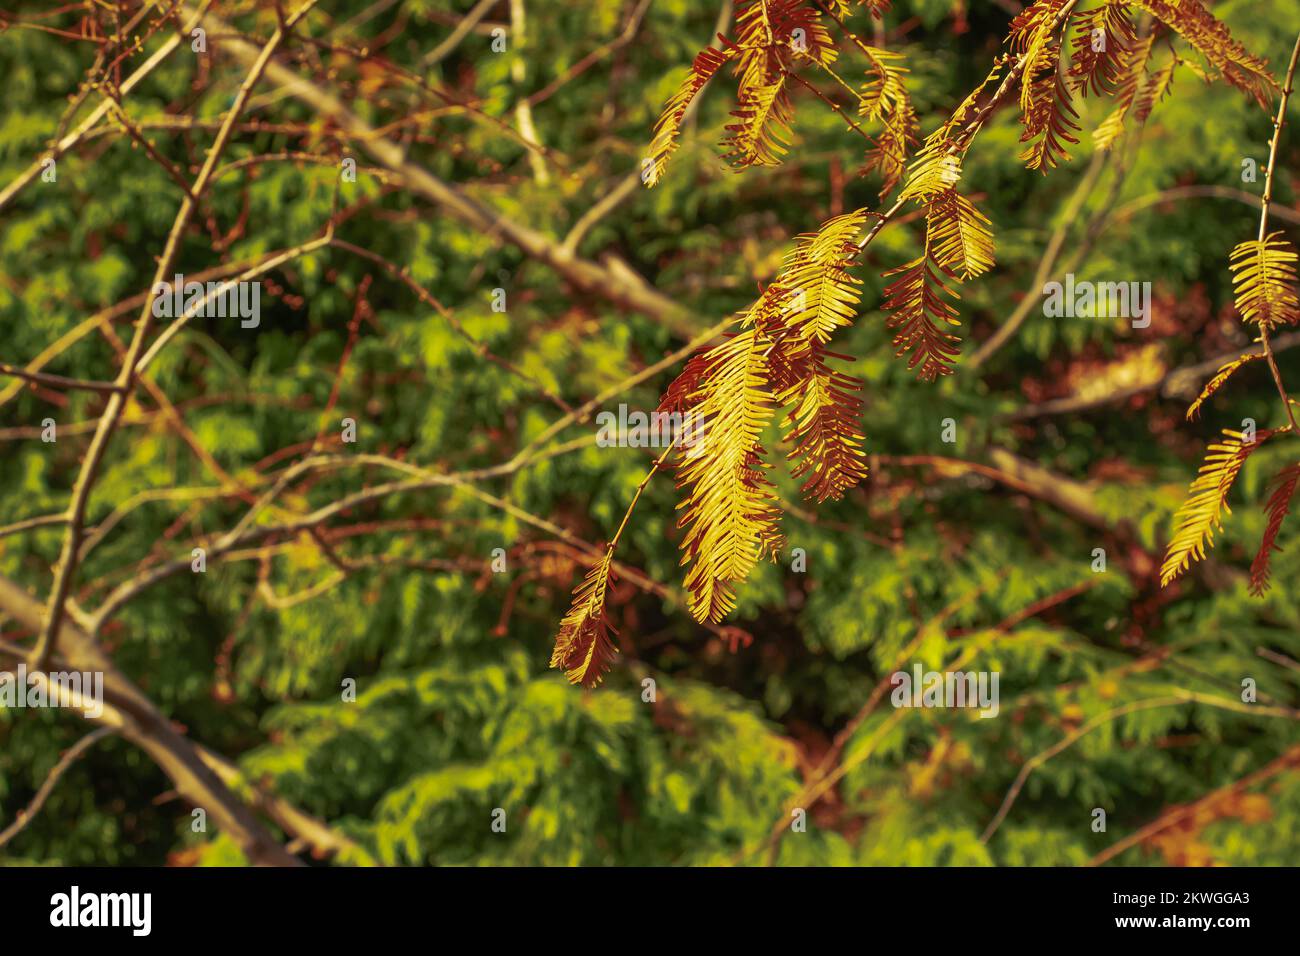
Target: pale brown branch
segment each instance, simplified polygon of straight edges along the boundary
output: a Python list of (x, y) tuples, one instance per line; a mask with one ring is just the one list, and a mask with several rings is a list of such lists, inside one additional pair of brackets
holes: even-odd
[(31, 656), (31, 667), (37, 671), (44, 670), (49, 655), (53, 648), (64, 612), (64, 605), (76, 571), (87, 502), (106, 448), (126, 403), (124, 393), (131, 390), (138, 374), (137, 365), (151, 326), (154, 292), (171, 270), (185, 230), (196, 208), (196, 200), (204, 193), (221, 154), (229, 140), (233, 127), (249, 96), (289, 31), (312, 9), (317, 0), (307, 1), (277, 30), (255, 58), (189, 192), (183, 200), (158, 263), (148, 299), (141, 312), (117, 381), (122, 390), (111, 395), (86, 455), (74, 486), (68, 526), (47, 605), (46, 621)]
[[(1192, 198), (1217, 198), (1234, 200), (1255, 207), (1260, 204), (1260, 198), (1244, 190), (1218, 185), (1195, 185), (1168, 188), (1138, 197), (1118, 207), (1112, 216), (1116, 222), (1127, 220), (1143, 209), (1163, 203)], [(1270, 204), (1269, 215), (1294, 223), (1300, 223), (1300, 214), (1285, 206)]]
[(6, 537), (39, 528), (67, 523), (68, 517), (66, 513), (44, 515), (21, 520), (4, 526), (0, 526), (0, 538)]
[[(98, 722), (118, 729), (122, 736), (145, 751), (193, 806), (205, 808), (214, 823), (231, 837), (253, 864), (291, 866), (299, 862), (276, 842), (244, 804), (239, 801), (204, 762), (193, 745), (115, 666), (79, 624), (67, 619), (61, 623), (57, 654), (71, 670), (101, 672), (104, 676), (103, 712)], [(43, 620), (42, 604), (13, 582), (0, 575), (0, 609), (28, 630), (39, 630)], [(49, 683), (44, 672), (30, 672), (29, 679)], [(81, 614), (70, 602), (73, 619)], [(77, 707), (88, 701), (67, 701)]]
[(451, 53), (496, 4), (497, 0), (481, 0), (465, 15), (460, 20), (449, 36), (441, 43), (422, 58), (421, 63), (426, 68), (434, 66)]
[(1054, 745), (1034, 755), (1024, 762), (998, 810), (981, 835), (980, 842), (987, 843), (1000, 827), (1029, 777), (1035, 769), (1066, 749), (1082, 737), (1106, 723), (1141, 710), (1172, 706), (1187, 703), (1187, 699), (1180, 697), (1161, 697), (1144, 699), (1111, 709), (1099, 715), (1065, 736)]

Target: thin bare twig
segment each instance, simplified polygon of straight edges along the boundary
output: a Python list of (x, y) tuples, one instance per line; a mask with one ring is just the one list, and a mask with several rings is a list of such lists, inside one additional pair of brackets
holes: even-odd
[(123, 389), (111, 395), (85, 456), (73, 490), (68, 526), (47, 605), (46, 621), (31, 657), (31, 667), (38, 672), (44, 670), (62, 621), (64, 606), (77, 566), (87, 502), (102, 459), (126, 403), (125, 394), (133, 388), (138, 372), (137, 365), (151, 326), (154, 292), (171, 270), (185, 230), (197, 206), (196, 199), (203, 194), (253, 86), (260, 80), (274, 53), (294, 26), (314, 7), (317, 0), (307, 0), (264, 45), (249, 70), (190, 190), (183, 200), (160, 258), (151, 287), (151, 293), (138, 318), (135, 331), (116, 383)]
[(116, 733), (116, 729), (112, 727), (101, 727), (84, 736), (75, 744), (62, 754), (26, 808), (18, 812), (13, 822), (0, 833), (0, 850), (4, 847), (28, 826), (40, 811), (51, 795), (58, 782), (71, 768), (79, 758), (99, 741)]

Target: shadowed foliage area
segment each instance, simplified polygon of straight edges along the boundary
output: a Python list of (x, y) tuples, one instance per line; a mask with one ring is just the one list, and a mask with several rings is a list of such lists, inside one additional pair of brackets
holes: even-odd
[(1293, 93), (1300, 0), (585, 0), (127, 0), (87, 4), (13, 3), (0, 11), (0, 600), (0, 861), (22, 864), (179, 865), (1277, 865), (1295, 863), (1300, 812), (1300, 548), (1289, 515), (1300, 476), (1297, 257), (1299, 142)]

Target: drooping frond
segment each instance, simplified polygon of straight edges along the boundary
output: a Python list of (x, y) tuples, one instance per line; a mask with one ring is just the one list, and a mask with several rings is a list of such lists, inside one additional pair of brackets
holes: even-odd
[(1222, 527), (1222, 515), (1230, 513), (1226, 498), (1235, 480), (1249, 455), (1273, 433), (1267, 429), (1259, 431), (1254, 442), (1244, 444), (1242, 433), (1224, 429), (1223, 440), (1209, 445), (1206, 458), (1191, 486), (1187, 497), (1175, 516), (1175, 532), (1169, 544), (1161, 570), (1161, 585), (1166, 586), (1177, 577), (1194, 561), (1203, 559), (1207, 548), (1213, 546), (1213, 533)]
[(1152, 52), (1155, 37), (1155, 33), (1149, 33), (1123, 49), (1119, 55), (1114, 97), (1115, 107), (1093, 133), (1094, 144), (1100, 149), (1109, 149), (1123, 132), (1125, 128), (1124, 121), (1142, 89), (1142, 83)]
[[(859, 0), (860, 4), (865, 6), (876, 19), (879, 19), (892, 8), (892, 0)], [(842, 1), (837, 0), (837, 3)]]
[(1232, 37), (1229, 29), (1197, 0), (1133, 0), (1134, 4), (1154, 16), (1183, 37), (1226, 82), (1251, 96), (1263, 107), (1268, 107), (1270, 97), (1278, 86), (1268, 71), (1267, 61), (1250, 53)]
[(1076, 144), (1080, 141), (1072, 134), (1080, 131), (1080, 126), (1074, 122), (1078, 115), (1070, 103), (1069, 94), (1056, 71), (1055, 60), (1051, 60), (1051, 70), (1026, 83), (1029, 105), (1022, 114), (1023, 131), (1020, 140), (1027, 144), (1019, 158), (1026, 164), (1026, 168), (1047, 172), (1070, 158), (1066, 143)]
[(960, 154), (954, 151), (951, 143), (933, 133), (914, 158), (909, 169), (907, 179), (899, 195), (900, 200), (914, 200), (925, 202), (952, 189), (960, 180), (962, 172)]
[(886, 321), (887, 327), (897, 330), (893, 342), (898, 358), (913, 352), (908, 361), (908, 369), (919, 368), (918, 377), (926, 382), (953, 372), (952, 362), (959, 353), (957, 343), (961, 340), (946, 329), (958, 325), (956, 309), (943, 297), (957, 297), (957, 293), (944, 282), (952, 275), (935, 261), (929, 241), (919, 258), (884, 274), (899, 276), (884, 291), (885, 300), (882, 308), (892, 313)]
[(841, 499), (845, 490), (859, 484), (867, 474), (867, 464), (863, 448), (865, 437), (860, 428), (862, 402), (858, 394), (864, 382), (828, 367), (827, 359), (851, 360), (850, 356), (829, 352), (821, 342), (796, 344), (802, 354), (791, 361), (797, 370), (788, 386), (779, 396), (780, 403), (791, 407), (788, 419), (790, 427), (783, 439), (796, 443), (789, 455), (793, 478), (805, 480), (800, 490), (802, 495), (818, 502)]
[(735, 43), (739, 51), (736, 73), (740, 80), (739, 97), (743, 99), (750, 88), (770, 85), (799, 56), (807, 57), (827, 66), (839, 55), (833, 40), (821, 21), (821, 13), (810, 0), (737, 0), (735, 7), (736, 24)]
[(861, 402), (856, 394), (862, 383), (829, 367), (828, 359), (852, 360), (827, 350), (826, 344), (836, 330), (851, 323), (859, 302), (861, 281), (848, 271), (858, 252), (857, 242), (868, 214), (865, 208), (826, 221), (817, 233), (800, 236), (786, 263), (786, 267), (754, 309), (767, 319), (780, 323), (771, 327), (779, 340), (769, 352), (769, 377), (781, 405), (789, 407), (789, 431), (783, 438), (795, 444), (789, 456), (793, 477), (806, 479), (800, 493), (817, 501), (841, 497), (845, 489), (859, 483), (867, 472), (862, 448), (864, 437), (859, 428)]
[(882, 197), (892, 190), (901, 179), (905, 170), (909, 151), (917, 142), (918, 119), (903, 79), (906, 69), (898, 65), (902, 58), (901, 54), (864, 45), (862, 49), (869, 59), (868, 79), (860, 91), (859, 113), (867, 120), (882, 123), (882, 128), (867, 156), (866, 170), (880, 173), (883, 180), (881, 192)]
[(788, 44), (791, 53), (796, 57), (806, 57), (823, 65), (830, 65), (839, 55), (833, 39), (821, 19), (822, 13), (811, 0), (767, 0), (773, 27), (773, 32), (778, 43)]
[(682, 545), (690, 610), (697, 620), (718, 622), (735, 607), (734, 586), (748, 576), (756, 562), (779, 548), (778, 514), (759, 440), (774, 411), (767, 380), (769, 339), (759, 334), (757, 321), (708, 352), (708, 365), (699, 385), (701, 396), (693, 406), (701, 424), (691, 445), (683, 450), (678, 473), (678, 487), (689, 487), (679, 525), (687, 529)]
[(1124, 0), (1108, 0), (1106, 4), (1081, 13), (1076, 20), (1077, 30), (1072, 41), (1072, 54), (1068, 73), (1071, 90), (1086, 96), (1091, 93), (1098, 96), (1114, 94), (1123, 72), (1126, 51), (1138, 38)]
[(612, 563), (613, 548), (607, 548), (603, 557), (593, 566), (574, 592), (574, 599), (570, 609), (561, 622), (550, 664), (552, 668), (563, 668), (570, 683), (591, 687), (598, 685), (609, 668), (617, 651), (609, 637), (614, 628), (609, 624), (605, 608), (608, 589), (614, 578)]
[(734, 56), (734, 47), (725, 47), (720, 51), (710, 46), (697, 55), (689, 73), (666, 105), (657, 122), (648, 157), (649, 163), (643, 177), (645, 184), (651, 188), (661, 180), (669, 158), (678, 147), (677, 140), (684, 117), (691, 103), (720, 67)]
[(969, 279), (988, 271), (994, 263), (994, 243), (989, 221), (970, 200), (953, 189), (948, 189), (932, 198), (927, 206), (927, 230), (936, 263), (962, 279)]
[(735, 0), (735, 43), (739, 51), (735, 71), (740, 81), (740, 97), (744, 96), (747, 89), (771, 84), (779, 68), (779, 56), (776, 37), (767, 0)]
[(1300, 479), (1300, 464), (1293, 463), (1282, 470), (1274, 479), (1274, 489), (1266, 506), (1267, 522), (1260, 546), (1250, 568), (1251, 584), (1251, 593), (1258, 597), (1267, 591), (1270, 583), (1271, 555), (1274, 550), (1283, 550), (1275, 544), (1282, 524), (1289, 512), (1289, 508)]
[(1060, 58), (1060, 44), (1054, 28), (1057, 15), (1065, 5), (1066, 0), (1039, 0), (1024, 9), (1013, 19), (1009, 29), (1008, 40), (1013, 50), (1024, 62), (1021, 79), (1020, 102), (1022, 114), (1029, 114), (1035, 99), (1034, 83), (1041, 76), (1048, 73), (1056, 74)]
[(1016, 55), (1020, 56), (1028, 54), (1033, 55), (1050, 41), (1052, 32), (1051, 27), (1056, 17), (1065, 4), (1067, 0), (1037, 0), (1018, 12), (1009, 25), (1007, 41)]
[(1206, 384), (1187, 410), (1185, 418), (1189, 421), (1197, 416), (1202, 405), (1242, 366), (1256, 360), (1263, 358), (1263, 352), (1243, 354), (1224, 364)]
[(656, 410), (660, 412), (670, 412), (683, 413), (691, 409), (700, 397), (700, 384), (709, 367), (708, 348), (703, 348), (689, 358), (681, 373), (669, 384)]
[(1061, 53), (1060, 39), (1056, 32), (1057, 20), (1068, 0), (1039, 0), (1016, 15), (1012, 22), (1008, 38), (1014, 52), (1022, 58), (1024, 64), (1020, 84), (1020, 105), (1023, 130), (1020, 140), (1027, 145), (1019, 157), (1029, 168), (1048, 171), (1069, 158), (1064, 142), (1078, 143), (1071, 133), (1080, 129), (1073, 121), (1077, 115), (1070, 103), (1070, 94), (1059, 77)]
[(793, 117), (793, 109), (785, 88), (785, 79), (783, 75), (770, 84), (746, 87), (732, 115), (738, 121), (725, 127), (728, 134), (720, 144), (726, 151), (723, 157), (737, 169), (758, 165), (767, 166), (779, 165), (789, 146), (792, 137), (791, 124)]
[(737, 0), (735, 40), (719, 36), (720, 48), (708, 47), (697, 56), (688, 75), (666, 105), (657, 122), (643, 179), (648, 187), (660, 182), (668, 159), (675, 150), (682, 123), (693, 100), (724, 64), (732, 62), (739, 80), (734, 117), (739, 121), (728, 126), (723, 143), (729, 161), (738, 167), (778, 164), (790, 142), (793, 111), (785, 86), (789, 72), (797, 63), (810, 59), (827, 67), (839, 55), (832, 37), (821, 21), (822, 13), (811, 0)]
[(1249, 240), (1239, 243), (1230, 255), (1230, 269), (1233, 273), (1236, 309), (1244, 321), (1253, 322), (1270, 329), (1280, 324), (1295, 324), (1300, 318), (1300, 304), (1296, 291), (1296, 251), (1277, 231), (1261, 240)]
[(777, 282), (782, 295), (779, 305), (782, 324), (800, 339), (825, 344), (837, 329), (850, 324), (859, 304), (861, 281), (847, 271), (858, 251), (856, 244), (867, 216), (867, 209), (861, 209), (829, 220), (815, 233), (800, 236)]
[(1162, 100), (1171, 88), (1175, 69), (1178, 64), (1177, 60), (1171, 59), (1152, 73), (1134, 103), (1133, 114), (1138, 123), (1145, 123), (1156, 104)]

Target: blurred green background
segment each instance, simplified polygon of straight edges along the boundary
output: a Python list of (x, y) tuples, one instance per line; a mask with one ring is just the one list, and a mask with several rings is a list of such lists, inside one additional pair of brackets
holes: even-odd
[[(335, 572), (308, 538), (289, 542), (268, 560), (220, 561), (152, 587), (120, 612), (102, 637), (115, 660), (184, 730), (365, 848), (352, 862), (400, 864), (709, 864), (768, 861), (764, 845), (819, 763), (911, 641), (921, 640), (910, 661), (1000, 672), (1001, 714), (987, 721), (965, 711), (875, 709), (844, 736), (843, 777), (808, 809), (807, 832), (786, 832), (770, 858), (783, 865), (1071, 865), (1084, 863), (1177, 804), (1199, 800), (1296, 748), (1296, 722), (1239, 704), (1243, 678), (1257, 682), (1260, 706), (1300, 707), (1297, 532), (1284, 526), (1270, 593), (1250, 598), (1244, 573), (1262, 532), (1268, 479), (1296, 455), (1287, 441), (1250, 457), (1210, 562), (1165, 592), (1152, 573), (1207, 440), (1247, 418), (1278, 425), (1278, 398), (1262, 366), (1240, 372), (1191, 424), (1166, 372), (1245, 347), (1250, 337), (1232, 311), (1228, 251), (1257, 232), (1258, 206), (1231, 196), (1160, 191), (1201, 185), (1258, 196), (1263, 182), (1242, 183), (1243, 158), (1266, 165), (1272, 117), (1236, 91), (1178, 67), (1171, 94), (1093, 170), (1090, 137), (1049, 177), (1021, 169), (1015, 105), (999, 110), (966, 159), (962, 184), (994, 223), (999, 265), (962, 289), (964, 354), (989, 338), (1027, 294), (1053, 233), (1063, 231), (1053, 277), (1153, 283), (1152, 326), (1031, 314), (1018, 335), (981, 367), (926, 385), (895, 360), (879, 307), (883, 273), (918, 254), (918, 222), (892, 223), (863, 257), (863, 312), (834, 342), (866, 384), (863, 423), (873, 474), (841, 502), (811, 506), (778, 466), (788, 546), (806, 551), (807, 572), (792, 571), (788, 552), (745, 584), (732, 622), (754, 638), (737, 646), (693, 623), (681, 604), (621, 581), (610, 600), (623, 654), (598, 691), (574, 689), (547, 666), (555, 630), (589, 558), (518, 514), (537, 516), (596, 546), (612, 535), (651, 459), (645, 450), (587, 446), (476, 486), (519, 509), (512, 514), (458, 487), (394, 496), (334, 522), (340, 552), (377, 565), (278, 608)], [(720, 23), (723, 1), (527, 0), (525, 31), (495, 54), (490, 30), (510, 24), (512, 3), (502, 0), (437, 64), (422, 63), (474, 5), (470, 0), (323, 3), (280, 57), (321, 75), (357, 113), (404, 144), (408, 157), (508, 218), (556, 238), (639, 168), (660, 108)], [(206, 319), (185, 330), (149, 370), (192, 434), (230, 476), (257, 488), (348, 415), (359, 423), (354, 452), (393, 455), (442, 471), (503, 463), (561, 414), (529, 381), (483, 358), (430, 305), (376, 264), (333, 247), (302, 257), (265, 278), (259, 328)], [(691, 312), (698, 331), (751, 302), (799, 234), (856, 207), (880, 208), (878, 180), (858, 176), (865, 144), (820, 100), (798, 88), (794, 146), (784, 166), (733, 173), (717, 154), (736, 88), (726, 75), (708, 88), (660, 187), (633, 190), (580, 239), (579, 256), (615, 255)], [(518, 250), (367, 172), (364, 159), (338, 235), (403, 267), (476, 339), (575, 406), (684, 344), (665, 324), (572, 287)], [(57, 183), (33, 182), (0, 217), (0, 360), (21, 366), (90, 315), (146, 289), (180, 199), (176, 183), (117, 127), (59, 159)], [(92, 526), (135, 502), (88, 556), (73, 594), (90, 609), (142, 566), (189, 554), (190, 539), (232, 526), (245, 509), (161, 411), (156, 396), (139, 388), (89, 501)], [(85, 755), (2, 858), (35, 864), (238, 864), (240, 851), (217, 832), (192, 833), (190, 810), (143, 752), (112, 738)], [(189, 274), (311, 240), (330, 216), (338, 167), (281, 159), (235, 169), (217, 181), (180, 250), (178, 270)], [(924, 135), (985, 77), (1018, 3), (897, 0), (881, 22), (857, 7), (848, 23), (867, 40), (904, 53)], [(95, 55), (95, 44), (11, 21), (77, 32), (86, 9), (19, 4), (0, 36), (0, 183), (8, 183), (43, 152)], [(1285, 772), (1216, 800), (1114, 859), (1126, 865), (1294, 864), (1300, 844), (1300, 775)], [(25, 389), (0, 406), (0, 525), (64, 507), (102, 397)], [(179, 49), (125, 101), (158, 153), (193, 177), (212, 132), (147, 125), (171, 117), (219, 120), (245, 73), (211, 36), (208, 57)], [(59, 755), (87, 729), (68, 712), (0, 711), (0, 828), (28, 803)], [(223, 160), (283, 152), (360, 155), (310, 110), (263, 81)], [(681, 584), (673, 480), (661, 474), (647, 488), (618, 556), (674, 590)], [(997, 465), (997, 448), (1083, 484), (1101, 521), (1090, 522), (940, 458)], [(1232, 0), (1211, 8), (1280, 73), (1300, 27), (1298, 0)], [(62, 538), (58, 527), (0, 539), (0, 573), (45, 596)], [(392, 474), (360, 466), (313, 477), (284, 503), (305, 511)], [(1295, 237), (1300, 135), (1284, 134), (1274, 186), (1275, 225)], [(90, 333), (46, 371), (111, 380), (119, 361), (105, 335)], [(1035, 768), (995, 834), (980, 839), (1024, 763), (1093, 722), (1077, 742)], [(1131, 397), (1082, 410), (1014, 417), (1028, 405), (1164, 381)], [(246, 2), (219, 5), (245, 35), (269, 37), (274, 11)], [(652, 409), (674, 368), (602, 406)], [(530, 110), (545, 159), (520, 146), (518, 102), (539, 93)], [(1128, 704), (1190, 692), (1238, 706), (1191, 702), (1113, 714)], [(861, 81), (863, 60), (838, 31), (839, 75)], [(1087, 135), (1112, 105), (1076, 100)], [(634, 16), (636, 32), (570, 78), (566, 72), (617, 39)], [(833, 100), (844, 93), (810, 68), (804, 76)], [(1282, 374), (1300, 385), (1300, 362), (1283, 352)], [(138, 498), (152, 489), (195, 489), (193, 496)], [(45, 417), (59, 422), (58, 443), (39, 440)], [(0, 634), (22, 644), (31, 636), (9, 620)], [(490, 829), (494, 808), (507, 811), (506, 833)], [(495, 548), (506, 549), (507, 573), (490, 569)], [(1106, 573), (1093, 573), (1094, 548), (1107, 549)], [(356, 679), (357, 701), (341, 701), (344, 679)], [(132, 309), (114, 327), (129, 340)]]

